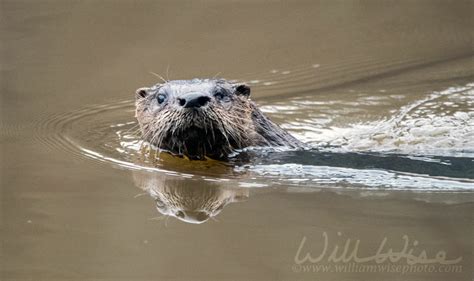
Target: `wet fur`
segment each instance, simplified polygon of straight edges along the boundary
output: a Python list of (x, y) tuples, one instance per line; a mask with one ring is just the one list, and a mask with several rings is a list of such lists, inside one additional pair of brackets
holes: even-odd
[[(172, 81), (162, 84), (158, 84), (150, 88), (142, 88), (137, 91), (136, 104), (136, 117), (139, 123), (144, 139), (157, 148), (167, 151), (175, 155), (186, 156), (192, 159), (204, 159), (208, 157), (214, 159), (224, 159), (237, 149), (253, 146), (284, 146), (292, 148), (302, 147), (302, 143), (297, 140), (266, 117), (249, 98), (250, 89), (245, 85), (229, 83), (225, 80), (195, 80), (186, 81)], [(179, 97), (183, 88), (188, 91), (197, 90), (205, 93), (211, 97), (210, 103), (204, 107), (197, 109), (182, 109), (175, 100)], [(168, 102), (158, 107), (153, 102), (160, 89), (167, 88)], [(217, 89), (224, 92), (229, 100), (224, 104), (212, 95)], [(244, 89), (246, 93), (241, 93), (238, 89)], [(144, 93), (139, 91), (146, 91), (146, 96), (143, 97)]]

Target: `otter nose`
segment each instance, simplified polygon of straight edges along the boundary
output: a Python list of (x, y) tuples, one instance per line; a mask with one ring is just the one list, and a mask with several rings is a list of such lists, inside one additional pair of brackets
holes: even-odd
[(179, 104), (185, 108), (198, 108), (204, 106), (211, 100), (209, 96), (205, 94), (199, 93), (189, 93), (184, 95), (179, 98), (178, 99)]
[(184, 211), (186, 210), (180, 210), (175, 213), (176, 217), (183, 221), (190, 223), (199, 224), (204, 222), (208, 220), (210, 216), (205, 212), (203, 211), (194, 211), (190, 210)]

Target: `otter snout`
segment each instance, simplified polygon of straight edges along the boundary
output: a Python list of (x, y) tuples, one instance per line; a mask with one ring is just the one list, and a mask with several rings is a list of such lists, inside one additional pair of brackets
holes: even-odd
[(207, 105), (208, 103), (211, 99), (208, 95), (202, 93), (194, 92), (192, 93), (188, 93), (183, 95), (178, 98), (178, 101), (179, 105), (185, 108), (198, 108)]
[(181, 210), (179, 211), (174, 215), (183, 221), (190, 223), (196, 224), (200, 224), (208, 220), (210, 216), (206, 212), (202, 211), (187, 211)]

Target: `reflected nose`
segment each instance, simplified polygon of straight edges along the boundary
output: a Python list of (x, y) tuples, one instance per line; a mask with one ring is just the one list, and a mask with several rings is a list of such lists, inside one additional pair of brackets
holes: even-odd
[(181, 210), (176, 212), (175, 216), (181, 220), (188, 223), (199, 224), (204, 222), (208, 220), (210, 216), (206, 212), (202, 211), (194, 211), (186, 210), (188, 211)]
[(178, 100), (179, 104), (185, 108), (198, 108), (204, 106), (211, 100), (209, 96), (205, 94), (199, 93), (190, 93), (183, 95), (177, 99)]

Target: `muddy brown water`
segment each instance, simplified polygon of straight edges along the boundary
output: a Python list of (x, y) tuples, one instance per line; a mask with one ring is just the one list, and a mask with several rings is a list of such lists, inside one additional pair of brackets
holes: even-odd
[[(474, 100), (473, 1), (175, 1), (0, 1), (1, 70), (1, 245), (1, 280), (471, 280), (473, 259), (472, 227), (474, 175)], [(173, 80), (215, 76), (247, 82), (252, 88), (252, 97), (271, 118), (314, 148), (305, 152), (254, 150), (241, 152), (229, 163), (188, 161), (163, 155), (156, 161), (143, 151), (133, 115), (134, 89), (159, 83), (151, 71)]]

